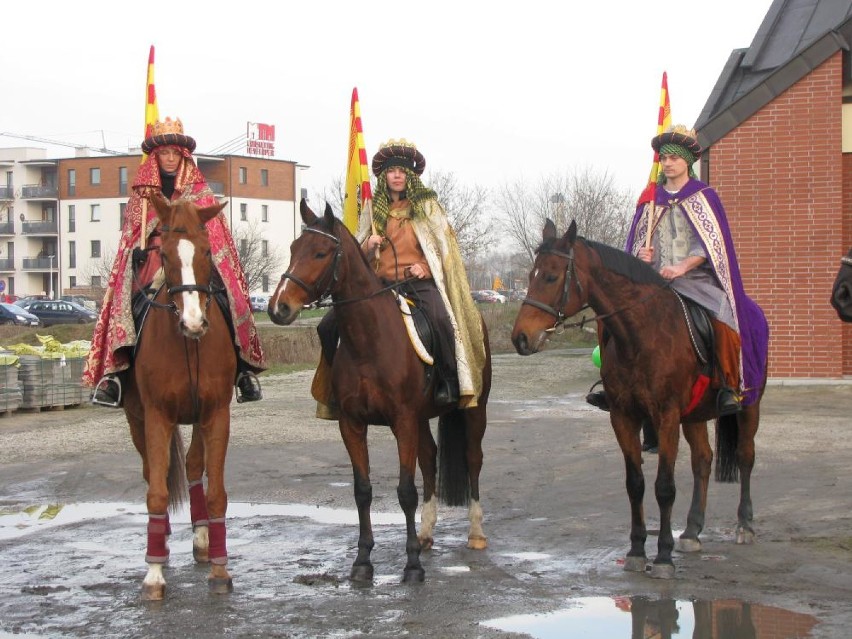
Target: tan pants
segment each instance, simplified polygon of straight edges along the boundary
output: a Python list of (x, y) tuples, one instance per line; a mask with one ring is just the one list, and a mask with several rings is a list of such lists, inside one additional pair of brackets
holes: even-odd
[(715, 334), (715, 349), (718, 362), (721, 369), (719, 376), (720, 383), (723, 379), (725, 385), (735, 390), (739, 388), (739, 357), (741, 345), (739, 334), (726, 324), (715, 319), (711, 318)]
[(311, 386), (311, 393), (313, 397), (317, 402), (316, 417), (321, 419), (338, 420), (338, 412), (336, 403), (333, 394), (331, 375), (331, 366), (321, 352), (320, 359)]

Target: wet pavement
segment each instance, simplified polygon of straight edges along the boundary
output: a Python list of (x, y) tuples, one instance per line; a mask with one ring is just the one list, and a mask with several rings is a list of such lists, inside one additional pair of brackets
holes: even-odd
[[(403, 518), (397, 503), (394, 441), (385, 428), (371, 435), (375, 579), (371, 586), (354, 585), (347, 580), (357, 541), (357, 519), (352, 498), (351, 469), (334, 425), (310, 418), (312, 405), (305, 397), (310, 375), (298, 374), (265, 382), (265, 407), (235, 407), (226, 481), (229, 490), (228, 547), (235, 592), (221, 597), (207, 592), (207, 567), (194, 564), (188, 512), (173, 513), (165, 601), (154, 603), (140, 601), (147, 519), (138, 457), (121, 439), (122, 417), (114, 411), (86, 409), (0, 420), (0, 446), (6, 447), (0, 482), (0, 637), (455, 637), (643, 637), (652, 632), (674, 637), (723, 636), (732, 638), (845, 637), (852, 621), (849, 444), (838, 438), (852, 409), (852, 393), (845, 387), (821, 389), (819, 411), (807, 408), (808, 389), (779, 388), (768, 392), (754, 480), (757, 544), (749, 548), (732, 544), (737, 486), (711, 484), (703, 551), (695, 555), (676, 555), (677, 578), (662, 582), (621, 570), (629, 524), (622, 463), (605, 415), (581, 401), (594, 376), (585, 359), (551, 355), (540, 360), (497, 359), (483, 474), (483, 503), (488, 550), (467, 550), (467, 509), (440, 507), (434, 549), (423, 553), (425, 584), (400, 584), (405, 559)], [(689, 492), (688, 448), (680, 452), (675, 522), (683, 524)], [(654, 555), (656, 506), (648, 494), (649, 557)], [(646, 459), (646, 481), (653, 487), (654, 457)]]

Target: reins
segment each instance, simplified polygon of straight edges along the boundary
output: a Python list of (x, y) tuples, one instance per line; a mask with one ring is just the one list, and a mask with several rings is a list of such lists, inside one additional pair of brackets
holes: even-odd
[[(649, 294), (640, 298), (631, 304), (607, 313), (597, 314), (591, 317), (583, 317), (577, 321), (566, 324), (567, 317), (562, 310), (570, 300), (570, 287), (572, 280), (576, 280), (578, 290), (582, 296), (583, 289), (580, 281), (576, 277), (574, 265), (574, 247), (572, 246), (568, 253), (554, 249), (541, 249), (538, 253), (549, 254), (567, 260), (563, 278), (563, 288), (555, 305), (551, 306), (537, 300), (527, 297), (522, 301), (522, 305), (527, 304), (554, 316), (556, 320), (553, 326), (544, 331), (550, 333), (558, 330), (563, 331), (569, 328), (585, 327), (586, 323), (607, 319), (644, 303), (666, 290), (670, 289), (671, 282), (667, 281), (663, 286)], [(587, 310), (590, 306), (586, 303), (578, 312)]]

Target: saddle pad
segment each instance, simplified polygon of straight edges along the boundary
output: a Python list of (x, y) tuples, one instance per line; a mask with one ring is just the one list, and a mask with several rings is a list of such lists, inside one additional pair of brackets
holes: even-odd
[(425, 346), (417, 332), (410, 308), (409, 307), (410, 302), (405, 298), (395, 291), (393, 293), (399, 306), (409, 338), (419, 358), (426, 364), (430, 366), (434, 364), (434, 359)]

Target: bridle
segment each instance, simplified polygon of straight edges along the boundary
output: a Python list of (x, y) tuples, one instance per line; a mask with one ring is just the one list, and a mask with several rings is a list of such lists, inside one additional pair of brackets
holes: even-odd
[[(566, 323), (568, 316), (561, 310), (570, 302), (571, 282), (575, 279), (579, 294), (583, 295), (583, 288), (580, 280), (576, 276), (574, 250), (573, 244), (567, 252), (549, 248), (540, 249), (538, 254), (550, 254), (566, 260), (563, 287), (555, 306), (551, 306), (527, 297), (521, 303), (535, 307), (555, 317), (554, 325), (544, 331), (548, 333), (577, 327), (583, 328), (589, 322), (606, 319), (643, 303), (654, 297), (664, 290), (669, 290), (671, 285), (670, 280), (663, 286), (649, 294), (624, 307), (602, 314), (597, 314), (591, 317), (583, 317), (579, 320), (571, 323)], [(577, 311), (577, 313), (591, 307), (587, 303)], [(852, 259), (849, 258), (852, 266)]]
[[(310, 285), (288, 270), (281, 277), (280, 282), (291, 280), (306, 292), (309, 298), (315, 301), (307, 306), (323, 307), (328, 306), (340, 306), (370, 299), (382, 293), (397, 288), (408, 279), (382, 287), (366, 296), (322, 303), (319, 301), (330, 296), (339, 280), (340, 264), (343, 253), (343, 249), (340, 239), (333, 234), (311, 227), (306, 227), (302, 233), (314, 233), (334, 242), (335, 246), (333, 258), (331, 263), (321, 277), (317, 279), (314, 285)], [(327, 280), (326, 284), (321, 284)]]
[[(555, 325), (546, 331), (552, 332), (559, 328), (567, 328), (575, 326), (581, 326), (588, 320), (584, 317), (581, 321), (568, 325), (565, 323), (568, 318), (562, 310), (570, 301), (571, 283), (575, 279), (581, 296), (583, 291), (581, 282), (576, 277), (575, 268), (574, 247), (572, 246), (568, 252), (548, 248), (539, 250), (539, 254), (550, 254), (566, 260), (566, 265), (563, 277), (563, 286), (556, 303), (552, 306), (526, 296), (521, 305), (530, 305), (551, 315), (556, 318)], [(588, 308), (586, 304), (581, 310)]]
[[(312, 227), (306, 227), (302, 233), (313, 233), (330, 240), (335, 243), (334, 254), (331, 263), (321, 277), (317, 279), (314, 285), (309, 285), (300, 278), (288, 270), (281, 277), (281, 283), (289, 279), (305, 291), (310, 299), (314, 299), (316, 303), (321, 299), (331, 294), (332, 290), (337, 283), (339, 278), (340, 261), (342, 257), (342, 246), (339, 238), (332, 234)], [(327, 279), (327, 283), (322, 287), (321, 283)]]

